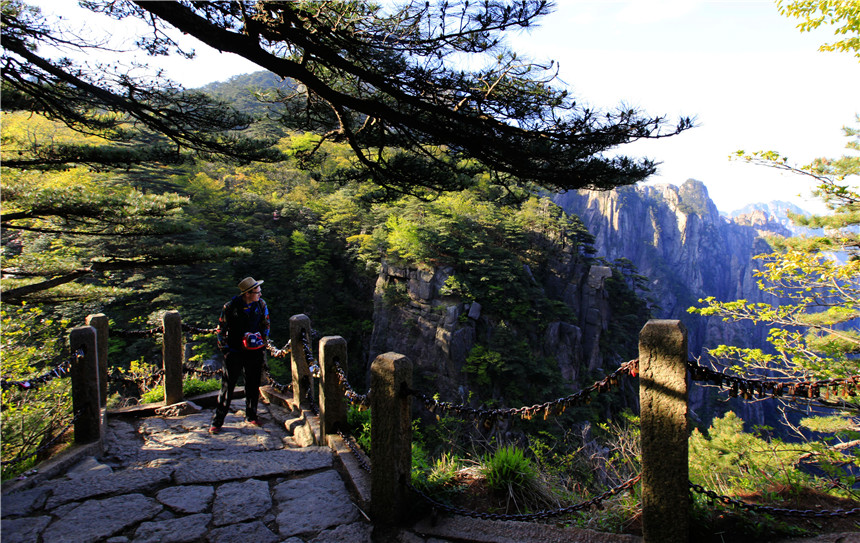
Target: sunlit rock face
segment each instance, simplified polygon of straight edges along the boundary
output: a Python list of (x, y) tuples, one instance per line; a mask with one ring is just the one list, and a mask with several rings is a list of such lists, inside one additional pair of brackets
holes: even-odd
[[(749, 212), (733, 218), (722, 217), (708, 195), (706, 187), (700, 181), (688, 180), (679, 187), (670, 184), (620, 188), (610, 191), (572, 191), (558, 196), (554, 199), (566, 212), (578, 215), (595, 238), (597, 254), (611, 260), (626, 258), (633, 262), (640, 274), (647, 276), (654, 301), (653, 314), (655, 318), (681, 319), (688, 329), (690, 354), (698, 357), (706, 347), (726, 344), (759, 348), (766, 346), (767, 326), (755, 327), (747, 323), (727, 323), (716, 317), (706, 318), (688, 314), (687, 308), (697, 305), (699, 299), (709, 296), (725, 301), (743, 299), (753, 302), (779, 303), (773, 297), (763, 294), (758, 288), (754, 271), (763, 265), (754, 255), (772, 252), (762, 236), (773, 234), (789, 236), (792, 232), (763, 210), (751, 208)], [(749, 422), (763, 424), (765, 415), (752, 403), (743, 414)], [(702, 406), (704, 391), (695, 386), (691, 398), (694, 409)]]
[(555, 201), (569, 213), (578, 215), (595, 238), (597, 253), (611, 261), (620, 258), (630, 259), (641, 274), (650, 278), (651, 295), (656, 299), (654, 317), (684, 320), (690, 334), (690, 349), (697, 355), (703, 347), (723, 343), (732, 338), (743, 339), (759, 345), (763, 338), (748, 328), (724, 325), (720, 319), (706, 319), (689, 315), (686, 310), (708, 295), (721, 300), (746, 299), (752, 301), (765, 301), (752, 274), (762, 264), (752, 256), (771, 251), (761, 235), (768, 234), (791, 235), (786, 228), (760, 210), (733, 220), (721, 217), (701, 181), (689, 180), (680, 186), (658, 185), (619, 188), (611, 191), (573, 191), (558, 196)]
[[(610, 261), (623, 258), (631, 260), (640, 274), (648, 277), (654, 318), (682, 319), (688, 330), (691, 356), (698, 356), (704, 348), (724, 344), (757, 347), (765, 345), (766, 328), (689, 315), (686, 310), (708, 295), (724, 300), (768, 301), (757, 288), (754, 270), (762, 264), (752, 256), (770, 251), (763, 234), (791, 235), (785, 227), (758, 209), (734, 219), (721, 217), (702, 183), (691, 179), (680, 186), (664, 185), (629, 187), (600, 192), (586, 191), (568, 192), (554, 199), (569, 214), (578, 215), (595, 239), (596, 254)], [(463, 367), (470, 350), (487, 338), (500, 323), (490, 309), (445, 294), (445, 282), (454, 270), (447, 267), (405, 268), (384, 264), (377, 278), (373, 330), (369, 347), (370, 359), (387, 351), (402, 353), (414, 361), (417, 379), (446, 401), (465, 401), (470, 389)], [(608, 267), (591, 263), (574, 250), (563, 250), (551, 265), (551, 273), (541, 273), (541, 288), (552, 299), (560, 300), (573, 310), (576, 321), (551, 323), (540, 338), (531, 338), (536, 348), (535, 356), (549, 356), (556, 360), (563, 379), (574, 391), (584, 384), (585, 376), (613, 370), (622, 361), (614, 354), (601, 352), (600, 339), (612, 318), (604, 281), (612, 274)], [(754, 424), (767, 422), (757, 404), (749, 404), (738, 411)], [(691, 396), (694, 419), (705, 402), (703, 389), (695, 387)]]

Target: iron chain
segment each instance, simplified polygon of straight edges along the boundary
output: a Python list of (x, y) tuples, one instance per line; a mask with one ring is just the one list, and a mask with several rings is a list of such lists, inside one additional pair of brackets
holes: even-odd
[(846, 517), (860, 514), (860, 508), (856, 508), (848, 510), (823, 510), (819, 511), (813, 510), (802, 510), (779, 508), (750, 503), (726, 496), (720, 495), (713, 491), (705, 489), (701, 486), (691, 482), (689, 483), (691, 490), (704, 495), (713, 501), (727, 505), (757, 512), (763, 513), (767, 513), (780, 516), (787, 516), (803, 518), (817, 518)]
[(340, 430), (337, 430), (337, 432), (347, 445), (356, 459), (360, 467), (367, 472), (371, 474), (371, 465), (367, 461), (366, 457), (362, 454), (358, 445), (354, 441), (352, 437), (345, 434)]
[(348, 381), (348, 379), (339, 363), (335, 360), (335, 367), (339, 383), (344, 391), (344, 395), (353, 405), (357, 405), (360, 407), (365, 407), (368, 405), (370, 396), (370, 391), (366, 394), (362, 395), (355, 392)]
[(792, 396), (797, 398), (816, 399), (821, 399), (823, 393), (827, 400), (831, 394), (851, 397), (856, 396), (860, 387), (860, 375), (856, 375), (846, 378), (838, 378), (813, 381), (803, 381), (790, 383), (767, 380), (748, 379), (725, 374), (700, 365), (697, 361), (691, 360), (687, 364), (692, 379), (698, 381), (707, 381), (721, 387), (725, 386), (729, 387), (730, 396), (735, 397), (739, 396), (749, 401), (755, 395), (761, 398), (767, 395), (774, 397)]
[(14, 387), (24, 390), (31, 390), (55, 378), (67, 376), (71, 370), (73, 362), (85, 357), (82, 349), (78, 349), (70, 358), (62, 362), (49, 371), (35, 378), (15, 381), (0, 380), (0, 389), (5, 390)]
[(439, 401), (420, 392), (408, 388), (408, 393), (422, 400), (430, 412), (434, 413), (438, 411), (452, 411), (462, 415), (467, 415), (482, 420), (486, 426), (490, 426), (496, 420), (516, 416), (529, 420), (542, 412), (545, 419), (552, 415), (559, 415), (565, 411), (567, 407), (578, 405), (584, 405), (590, 402), (590, 396), (592, 392), (606, 393), (618, 385), (620, 376), (627, 375), (635, 377), (638, 373), (638, 359), (633, 359), (623, 364), (607, 377), (576, 393), (556, 400), (530, 406), (515, 408), (503, 408), (488, 410), (473, 408), (469, 406)]

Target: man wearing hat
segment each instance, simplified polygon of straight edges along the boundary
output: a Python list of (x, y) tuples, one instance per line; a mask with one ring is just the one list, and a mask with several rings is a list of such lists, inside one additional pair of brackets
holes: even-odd
[(222, 383), (217, 405), (210, 429), (210, 433), (219, 433), (231, 403), (234, 390), (240, 375), (244, 372), (245, 384), (245, 400), (246, 404), (245, 417), (246, 424), (257, 426), (261, 425), (257, 417), (260, 381), (270, 326), (269, 313), (265, 302), (261, 297), (261, 285), (264, 281), (257, 281), (251, 277), (247, 277), (238, 284), (240, 293), (225, 304), (220, 315), (217, 333), (217, 344), (225, 358), (222, 376)]

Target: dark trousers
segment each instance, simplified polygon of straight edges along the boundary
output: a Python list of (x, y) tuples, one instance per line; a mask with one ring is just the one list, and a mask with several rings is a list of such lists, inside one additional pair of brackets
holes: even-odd
[(259, 389), (264, 358), (264, 350), (253, 351), (233, 352), (225, 356), (225, 360), (222, 377), (222, 382), (214, 417), (211, 425), (218, 427), (222, 426), (229, 409), (233, 396), (235, 387), (240, 376), (244, 371), (245, 389), (245, 399), (246, 405), (245, 420), (256, 420), (259, 395)]

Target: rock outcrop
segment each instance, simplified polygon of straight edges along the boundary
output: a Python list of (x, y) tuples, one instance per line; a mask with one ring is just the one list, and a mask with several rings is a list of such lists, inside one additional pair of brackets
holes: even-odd
[(406, 355), (415, 365), (414, 374), (426, 378), (432, 374), (437, 390), (465, 392), (462, 368), (468, 352), (475, 344), (475, 322), (482, 317), (480, 304), (464, 304), (458, 298), (442, 295), (441, 290), (446, 280), (454, 271), (448, 267), (427, 269), (401, 268), (383, 264), (378, 277), (374, 297), (374, 325), (371, 337), (370, 360), (385, 352), (395, 352)]
[[(498, 316), (490, 314), (477, 302), (465, 303), (457, 297), (444, 294), (445, 281), (454, 271), (449, 267), (421, 269), (396, 267), (384, 263), (377, 279), (375, 298), (374, 323), (370, 348), (371, 360), (380, 354), (391, 351), (406, 355), (413, 361), (417, 384), (429, 386), (445, 400), (466, 402), (470, 389), (463, 368), (470, 350), (498, 325)], [(568, 253), (556, 263), (543, 289), (553, 298), (563, 300), (577, 315), (579, 324), (561, 321), (550, 323), (535, 343), (539, 346), (534, 355), (555, 358), (563, 378), (572, 390), (578, 389), (584, 373), (619, 364), (617, 360), (600, 351), (600, 336), (607, 328), (610, 315), (604, 281), (612, 272), (607, 266), (588, 266), (575, 255)]]
[[(742, 300), (778, 304), (778, 300), (758, 290), (754, 271), (763, 265), (753, 256), (772, 251), (763, 236), (772, 234), (790, 236), (792, 232), (759, 208), (731, 219), (720, 216), (701, 181), (688, 180), (679, 187), (672, 185), (657, 185), (621, 188), (610, 191), (571, 191), (554, 199), (568, 213), (578, 215), (595, 238), (596, 253), (610, 261), (625, 258), (633, 262), (639, 273), (649, 278), (650, 295), (655, 303), (652, 309), (654, 318), (680, 319), (688, 329), (690, 355), (699, 356), (705, 348), (724, 344), (755, 348), (766, 348), (767, 326), (742, 322), (726, 323), (719, 317), (703, 317), (689, 314), (686, 309), (697, 304), (699, 299), (711, 296), (723, 301)], [(715, 414), (706, 389), (693, 387), (690, 398), (692, 418), (707, 421)], [(760, 405), (746, 402), (730, 405), (748, 422), (754, 424), (773, 423)]]
[(760, 293), (753, 272), (762, 264), (753, 259), (753, 255), (771, 252), (763, 234), (791, 235), (787, 229), (760, 210), (732, 219), (721, 217), (701, 181), (689, 180), (679, 187), (672, 185), (657, 185), (621, 188), (610, 191), (573, 191), (557, 196), (556, 201), (566, 212), (578, 215), (595, 238), (597, 254), (611, 260), (626, 258), (633, 262), (639, 273), (649, 278), (655, 318), (681, 319), (688, 328), (690, 349), (695, 356), (704, 348), (726, 343), (755, 346), (763, 345), (763, 330), (748, 326), (727, 325), (718, 318), (704, 318), (690, 315), (686, 310), (708, 295), (721, 300), (775, 301)]
[[(702, 183), (690, 179), (681, 186), (661, 185), (622, 188), (607, 192), (579, 191), (559, 195), (555, 200), (567, 213), (579, 216), (593, 237), (597, 255), (609, 261), (628, 258), (648, 281), (654, 318), (682, 319), (688, 329), (691, 354), (697, 357), (705, 347), (727, 344), (755, 347), (765, 346), (766, 328), (691, 315), (686, 310), (708, 295), (724, 300), (768, 301), (757, 287), (754, 270), (761, 265), (752, 256), (770, 251), (763, 234), (791, 235), (784, 227), (759, 209), (731, 220), (720, 215)], [(476, 302), (468, 303), (447, 293), (445, 282), (455, 271), (450, 267), (406, 268), (383, 264), (376, 283), (373, 330), (370, 345), (370, 360), (389, 350), (407, 355), (416, 366), (416, 383), (439, 393), (443, 400), (465, 402), (471, 389), (463, 370), (471, 348), (485, 341), (501, 323), (498, 313)], [(563, 302), (575, 316), (567, 322), (553, 322), (541, 328), (541, 338), (530, 337), (534, 356), (553, 359), (570, 390), (577, 390), (590, 376), (615, 369), (622, 360), (616, 353), (607, 352), (601, 342), (613, 322), (612, 308), (605, 281), (613, 275), (611, 267), (596, 264), (573, 246), (559, 250), (544, 270), (523, 270), (548, 298)], [(756, 422), (763, 420), (759, 414), (747, 419)]]

